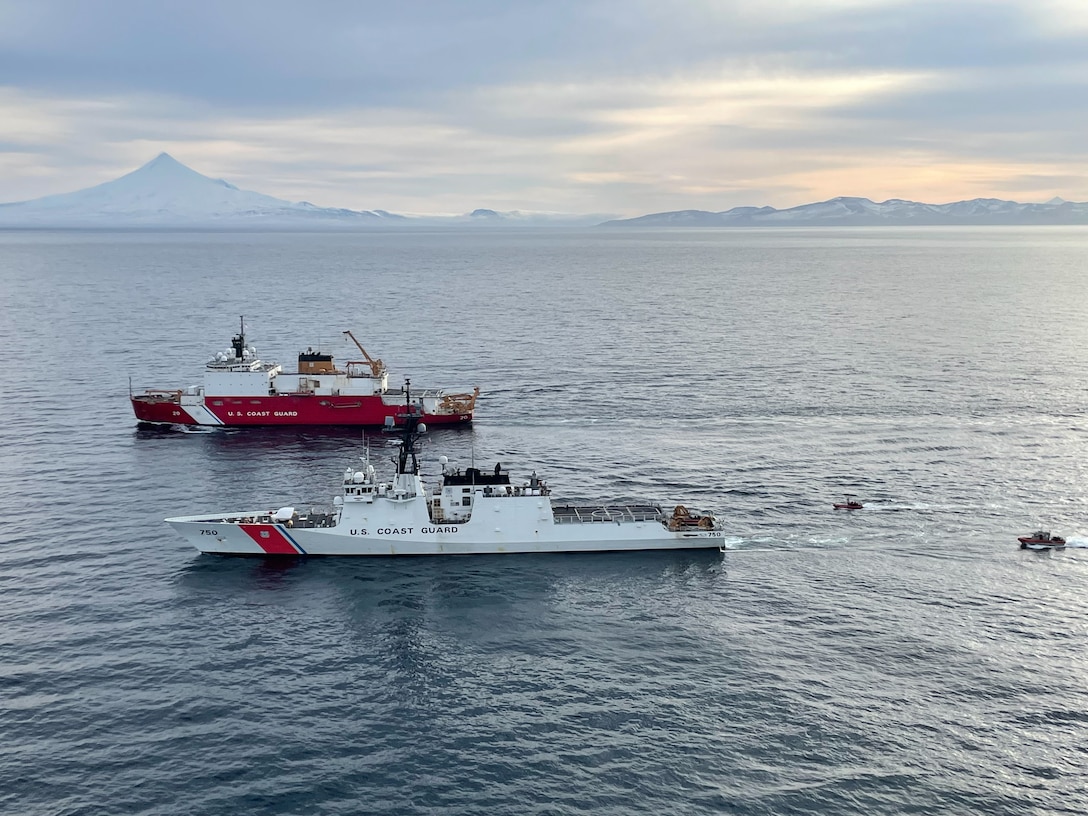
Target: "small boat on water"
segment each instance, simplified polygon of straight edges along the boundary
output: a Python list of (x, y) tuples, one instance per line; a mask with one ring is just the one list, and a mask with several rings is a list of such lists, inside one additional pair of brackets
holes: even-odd
[(400, 441), (393, 481), (379, 481), (367, 453), (361, 468), (348, 468), (344, 473), (342, 494), (334, 497), (332, 509), (251, 509), (168, 518), (166, 522), (201, 552), (240, 555), (432, 555), (589, 552), (720, 548), (724, 535), (718, 522), (711, 514), (692, 512), (678, 503), (670, 514), (657, 504), (557, 504), (552, 502), (550, 486), (534, 472), (528, 479), (516, 484), (499, 464), (489, 473), (474, 467), (454, 468), (441, 456), (442, 474), (437, 491), (426, 490), (421, 477), (416, 447), (417, 437), (426, 430), (418, 404), (413, 402), (407, 383)]
[[(278, 363), (259, 359), (256, 349), (248, 344), (243, 319), (238, 334), (233, 337), (230, 349), (218, 352), (205, 366), (203, 384), (181, 389), (151, 389), (129, 395), (136, 418), (141, 424), (221, 426), (382, 426), (390, 416), (396, 425), (403, 423), (404, 399), (399, 390), (389, 391), (387, 366), (380, 359), (372, 358), (349, 330), (342, 333), (357, 347), (361, 359), (336, 364), (332, 354), (310, 348), (299, 354), (295, 371), (286, 370)], [(472, 421), (479, 388), (470, 392), (448, 393), (440, 389), (417, 389), (416, 401), (427, 424), (448, 426), (467, 425)]]
[(1021, 549), (1043, 550), (1060, 549), (1065, 548), (1067, 542), (1063, 537), (1051, 535), (1051, 532), (1041, 530), (1035, 532), (1028, 536), (1023, 536), (1018, 538)]
[(844, 496), (844, 502), (834, 504), (834, 509), (841, 510), (856, 510), (863, 509), (863, 504), (855, 500), (853, 496), (848, 494)]

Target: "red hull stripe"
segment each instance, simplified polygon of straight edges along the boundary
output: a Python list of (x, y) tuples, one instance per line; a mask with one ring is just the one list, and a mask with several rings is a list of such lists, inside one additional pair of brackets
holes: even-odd
[(284, 526), (280, 525), (277, 528), (282, 534), (299, 553), (305, 555), (308, 553), (297, 542)]
[(266, 524), (240, 524), (241, 529), (268, 554), (287, 554), (296, 555), (301, 552), (283, 533), (276, 525)]

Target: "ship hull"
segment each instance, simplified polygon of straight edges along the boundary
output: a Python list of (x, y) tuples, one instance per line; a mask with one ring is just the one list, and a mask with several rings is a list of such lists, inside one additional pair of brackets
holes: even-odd
[[(143, 423), (218, 426), (276, 426), (311, 425), (376, 427), (384, 425), (391, 415), (397, 425), (402, 424), (406, 408), (403, 403), (389, 404), (380, 396), (282, 395), (259, 397), (203, 397), (178, 394), (174, 395), (135, 395), (130, 400), (137, 420)], [(421, 420), (430, 426), (461, 425), (471, 423), (472, 411), (464, 413), (424, 413)]]
[[(540, 525), (540, 529), (527, 533), (487, 530), (483, 524), (445, 525), (370, 529), (360, 526), (341, 525), (322, 529), (296, 529), (280, 523), (235, 524), (202, 517), (178, 517), (165, 520), (180, 535), (202, 553), (286, 557), (313, 556), (417, 556), (536, 553), (633, 551), (720, 548), (723, 536), (719, 531), (694, 531), (672, 532), (655, 522), (618, 524)], [(256, 517), (261, 511), (237, 514)]]

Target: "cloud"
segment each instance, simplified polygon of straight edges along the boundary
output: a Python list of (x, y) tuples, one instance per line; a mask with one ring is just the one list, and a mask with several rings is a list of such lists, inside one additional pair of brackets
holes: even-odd
[(410, 2), (380, 5), (351, 2), (193, 2), (179, 8), (124, 0), (87, 4), (0, 2), (0, 201), (66, 191), (112, 178), (167, 150), (196, 169), (272, 195), (330, 206), (458, 213), (478, 207), (625, 213), (769, 203), (783, 207), (840, 194), (944, 200), (1013, 191), (1086, 199), (1083, 97), (1088, 83), (1088, 13), (1067, 0), (952, 0), (929, 2), (846, 0), (661, 4), (642, 0)]

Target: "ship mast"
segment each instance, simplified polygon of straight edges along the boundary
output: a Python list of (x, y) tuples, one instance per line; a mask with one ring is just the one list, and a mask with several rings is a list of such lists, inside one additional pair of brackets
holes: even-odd
[(232, 346), (235, 352), (235, 356), (238, 360), (242, 360), (244, 351), (246, 347), (245, 336), (244, 316), (240, 316), (240, 329), (238, 335), (233, 338), (232, 342)]
[[(426, 426), (420, 423), (421, 415), (411, 403), (410, 390), (410, 379), (405, 379), (405, 385), (406, 411), (404, 417), (403, 433), (397, 463), (397, 475), (406, 474), (418, 475), (419, 467), (415, 443), (420, 433), (425, 432)], [(409, 468), (409, 457), (411, 463)]]

